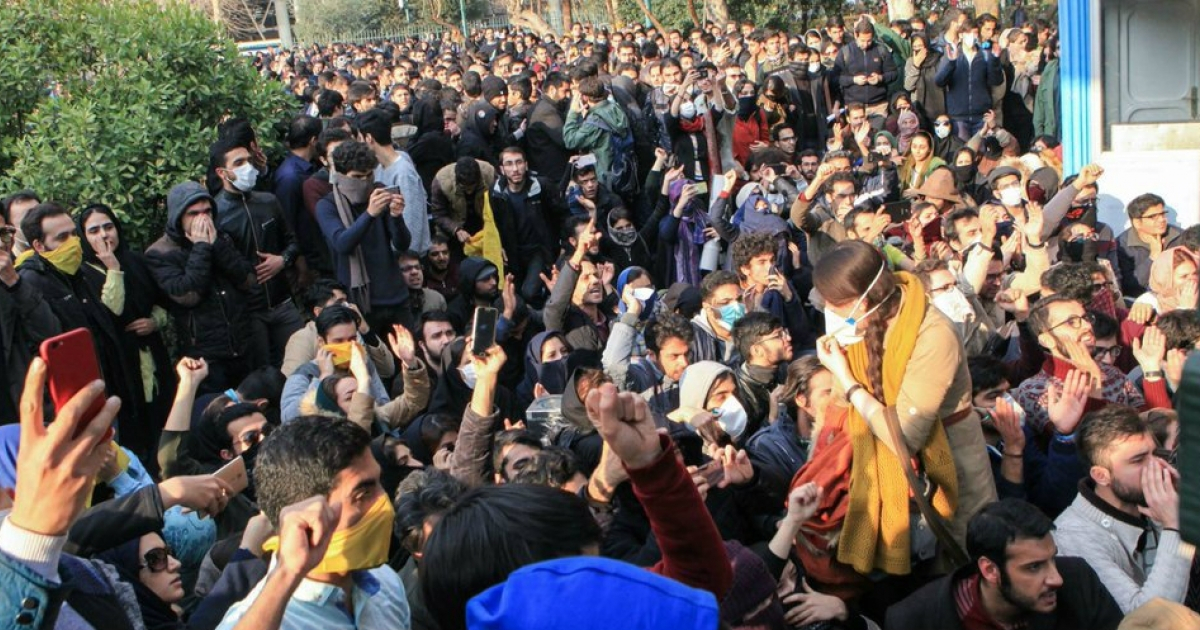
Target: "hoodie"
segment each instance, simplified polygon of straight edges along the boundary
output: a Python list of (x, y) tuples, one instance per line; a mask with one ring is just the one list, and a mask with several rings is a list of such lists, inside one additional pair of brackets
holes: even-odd
[(486, 101), (478, 100), (471, 104), (467, 110), (457, 149), (457, 157), (471, 157), (494, 164), (498, 163), (499, 150), (503, 147), (498, 146), (501, 136), (498, 126), (499, 112)]
[(495, 264), (481, 257), (472, 256), (466, 258), (459, 264), (458, 277), (458, 293), (448, 304), (448, 313), (456, 331), (461, 331), (464, 335), (469, 332), (468, 328), (473, 320), (475, 306), (475, 282), (488, 271), (494, 274), (499, 274)]
[(185, 209), (200, 201), (207, 201), (212, 209), (214, 226), (218, 224), (215, 201), (198, 182), (185, 182), (170, 189), (167, 200), (168, 219), (164, 234), (145, 251), (146, 261), (158, 285), (171, 301), (170, 310), (174, 319), (180, 354), (208, 359), (228, 359), (240, 357), (245, 348), (244, 327), (234, 323), (244, 321), (248, 295), (257, 285), (254, 267), (242, 257), (229, 236), (219, 231), (213, 243), (193, 243), (185, 236), (182, 224)]
[(585, 122), (593, 117), (598, 119), (612, 129), (615, 134), (623, 135), (630, 130), (629, 120), (624, 108), (611, 100), (606, 100), (591, 106), (586, 118), (577, 111), (568, 112), (562, 132), (565, 146), (580, 153), (593, 153), (596, 158), (596, 172), (605, 186), (611, 188), (609, 180), (614, 159), (611, 151), (609, 133), (600, 127)]

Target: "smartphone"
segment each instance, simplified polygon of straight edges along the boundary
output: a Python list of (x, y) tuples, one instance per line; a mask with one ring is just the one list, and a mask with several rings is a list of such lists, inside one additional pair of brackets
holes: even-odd
[(708, 186), (706, 182), (697, 182), (693, 184), (696, 194), (708, 194)]
[(213, 473), (213, 476), (226, 482), (235, 494), (243, 492), (248, 486), (248, 479), (246, 466), (242, 457), (238, 456)]
[(2, 246), (4, 250), (11, 252), (14, 244), (16, 229), (14, 226), (4, 225), (6, 226), (0, 226), (0, 246)]
[[(91, 332), (85, 328), (78, 328), (45, 340), (40, 347), (40, 356), (47, 366), (47, 376), (50, 393), (56, 412), (61, 411), (76, 393), (102, 377)], [(76, 432), (77, 437), (104, 407), (106, 396), (102, 395), (96, 398), (84, 414), (84, 420), (79, 426)], [(114, 430), (110, 427), (109, 434)]]
[(724, 478), (724, 469), (718, 460), (712, 460), (697, 469), (697, 472), (703, 475), (710, 488), (715, 488)]
[(479, 356), (486, 355), (489, 348), (495, 344), (496, 327), (498, 312), (495, 308), (485, 307), (476, 307), (472, 328), (472, 354)]
[(389, 187), (385, 187), (384, 190), (389, 193), (399, 195), (403, 194), (399, 186), (391, 186)]
[(911, 218), (912, 208), (912, 200), (902, 200), (902, 201), (887, 203), (884, 204), (884, 209), (888, 214), (892, 223), (897, 224), (902, 223)]

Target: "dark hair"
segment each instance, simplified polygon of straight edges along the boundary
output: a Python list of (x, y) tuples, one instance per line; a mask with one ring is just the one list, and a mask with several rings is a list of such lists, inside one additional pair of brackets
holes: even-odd
[(321, 312), (315, 319), (316, 332), (320, 338), (324, 339), (331, 328), (335, 326), (349, 323), (357, 327), (361, 321), (359, 315), (352, 309), (343, 305), (334, 305), (322, 310)]
[(645, 328), (644, 339), (647, 350), (659, 353), (663, 342), (672, 338), (681, 340), (686, 344), (690, 346), (693, 340), (694, 333), (690, 322), (679, 316), (669, 313), (665, 313), (660, 315)]
[(1186, 248), (1193, 253), (1200, 253), (1200, 224), (1187, 227), (1180, 235), (1177, 240), (1178, 245)]
[(11, 208), (14, 203), (31, 201), (35, 203), (41, 203), (41, 200), (33, 190), (29, 189), (24, 189), (5, 197), (0, 201), (0, 205), (5, 221), (11, 223)]
[(744, 360), (749, 361), (751, 357), (751, 352), (752, 347), (774, 331), (783, 327), (781, 321), (772, 314), (765, 312), (752, 312), (746, 314), (735, 323), (731, 332), (738, 351)]
[(1157, 206), (1165, 206), (1165, 201), (1158, 195), (1151, 193), (1146, 193), (1136, 197), (1130, 201), (1126, 208), (1127, 214), (1130, 219), (1139, 219), (1151, 208)]
[(232, 444), (233, 436), (229, 436), (228, 426), (234, 422), (255, 414), (262, 414), (262, 409), (251, 403), (241, 402), (224, 407), (216, 417), (214, 424), (220, 435), (224, 438), (227, 443), (227, 448), (232, 448)]
[(473, 157), (459, 157), (455, 163), (453, 170), (456, 182), (460, 182), (464, 184), (473, 185), (480, 183), (482, 179), (482, 173), (478, 162)]
[(241, 401), (265, 399), (269, 408), (278, 408), (280, 403), (286, 380), (282, 373), (275, 366), (267, 365), (251, 371), (237, 386), (236, 391)]
[(306, 291), (304, 297), (304, 306), (307, 312), (310, 313), (317, 308), (323, 308), (328, 301), (334, 297), (334, 291), (336, 290), (348, 295), (348, 292), (344, 285), (334, 280), (326, 278), (322, 278), (315, 281)]
[(322, 132), (322, 122), (317, 118), (305, 115), (301, 115), (294, 118), (289, 126), (286, 138), (287, 146), (291, 149), (298, 149), (308, 146), (314, 138), (318, 138)]
[(986, 506), (970, 519), (967, 529), (966, 540), (967, 552), (972, 561), (976, 563), (981, 558), (989, 559), (1004, 571), (1008, 545), (1021, 539), (1043, 539), (1055, 529), (1054, 523), (1043, 512), (1033, 505), (1020, 499), (1007, 498)]
[(457, 499), (468, 491), (468, 487), (452, 474), (430, 467), (412, 473), (400, 482), (394, 500), (395, 514), (393, 528), (396, 537), (409, 553), (420, 552), (422, 547), (421, 532), (428, 518), (439, 516), (453, 506)]
[(1045, 271), (1042, 275), (1040, 281), (1042, 285), (1057, 294), (1065, 296), (1084, 304), (1090, 302), (1095, 291), (1092, 280), (1092, 273), (1089, 265), (1085, 263), (1061, 263)]
[(560, 489), (575, 478), (581, 472), (575, 454), (568, 449), (558, 446), (551, 446), (542, 449), (527, 462), (525, 466), (515, 474), (509, 483), (520, 484), (535, 484)]
[(28, 243), (32, 244), (36, 241), (44, 241), (45, 235), (41, 224), (46, 219), (64, 215), (70, 217), (66, 208), (54, 202), (42, 202), (27, 212), (21, 222), (20, 228)]
[(508, 84), (509, 91), (517, 93), (522, 100), (526, 101), (530, 100), (532, 93), (532, 84), (529, 78), (522, 76), (518, 76), (509, 79)]
[(343, 107), (345, 99), (341, 93), (332, 89), (325, 89), (320, 92), (316, 99), (318, 117), (327, 118), (331, 117)]
[[(858, 191), (858, 183), (853, 173), (843, 171), (839, 171), (832, 174), (826, 181), (822, 187), (821, 193), (830, 195), (834, 194), (834, 185), (841, 183), (849, 183), (853, 185), (855, 191)], [(830, 159), (827, 153), (826, 162)]]
[(1150, 429), (1135, 409), (1122, 405), (1110, 404), (1102, 409), (1085, 414), (1077, 431), (1076, 441), (1081, 459), (1086, 467), (1099, 466), (1108, 467), (1109, 463), (1106, 456), (1107, 449), (1127, 438), (1147, 433)]
[(1039, 299), (1031, 308), (1027, 320), (1027, 324), (1031, 332), (1036, 336), (1049, 331), (1050, 326), (1049, 315), (1050, 306), (1061, 303), (1073, 303), (1078, 304), (1078, 301), (1069, 297), (1062, 295), (1053, 295)]
[(870, 309), (878, 307), (867, 321), (867, 328), (864, 334), (868, 359), (867, 373), (869, 389), (877, 395), (883, 392), (883, 341), (888, 321), (900, 308), (899, 290), (894, 276), (887, 268), (885, 259), (875, 247), (862, 241), (853, 240), (839, 243), (820, 258), (813, 272), (814, 287), (826, 301), (839, 304), (856, 301), (860, 296), (864, 298), (855, 315), (859, 317)]
[(1192, 350), (1195, 344), (1200, 338), (1200, 318), (1196, 309), (1176, 309), (1160, 315), (1156, 319), (1155, 325), (1165, 336), (1167, 350), (1178, 349), (1188, 351)]
[(462, 74), (462, 92), (471, 98), (476, 98), (482, 94), (482, 79), (478, 73), (474, 71), (467, 71)]
[(786, 378), (779, 398), (788, 408), (794, 419), (799, 419), (800, 410), (795, 403), (795, 398), (800, 395), (811, 396), (811, 382), (814, 376), (823, 371), (829, 371), (820, 362), (818, 358), (810, 355), (799, 358), (793, 361), (788, 365)]
[(378, 164), (377, 158), (366, 144), (355, 140), (349, 140), (339, 145), (335, 148), (332, 156), (335, 168), (339, 173), (346, 174), (350, 172), (372, 172)]
[(254, 471), (257, 500), (260, 509), (273, 525), (279, 527), (279, 514), (283, 508), (316, 495), (328, 495), (339, 473), (349, 467), (356, 458), (369, 452), (370, 436), (364, 429), (346, 419), (317, 416), (301, 416), (277, 429), (261, 444)]
[(1003, 382), (1008, 382), (1012, 384), (1008, 368), (1000, 359), (990, 355), (969, 356), (967, 363), (972, 385), (972, 397), (980, 392), (997, 387)]
[(435, 322), (442, 323), (449, 323), (454, 328), (453, 322), (447, 312), (442, 310), (424, 312), (419, 315), (416, 333), (418, 342), (424, 339), (424, 325)]
[[(544, 448), (544, 444), (527, 431), (520, 429), (501, 431), (495, 437), (492, 449), (492, 460), (493, 470), (507, 480), (505, 468), (508, 454), (504, 453), (506, 447), (511, 446), (522, 445), (538, 451)], [(565, 342), (565, 337), (560, 337)]]
[(355, 126), (360, 133), (371, 138), (379, 145), (392, 146), (392, 141), (391, 131), (393, 122), (392, 118), (384, 109), (374, 108), (360, 114), (355, 120)]
[(578, 555), (587, 547), (600, 542), (601, 532), (584, 500), (573, 494), (545, 486), (526, 484), (506, 484), (471, 490), (443, 515), (426, 542), (419, 579), (422, 596), (439, 627), (445, 630), (465, 630), (465, 605), (474, 596), (503, 581), (516, 569), (545, 560)]
[(700, 285), (701, 297), (702, 301), (708, 301), (719, 287), (730, 285), (736, 285), (740, 286), (740, 281), (737, 275), (733, 272), (725, 270), (718, 270), (709, 274), (703, 278)]
[(748, 266), (753, 258), (766, 254), (774, 256), (778, 250), (778, 244), (776, 238), (772, 233), (759, 231), (743, 234), (734, 241), (731, 250), (731, 255), (734, 269), (737, 273), (742, 274), (742, 268)]
[(959, 233), (957, 223), (965, 219), (979, 218), (979, 212), (973, 208), (960, 207), (953, 210), (946, 215), (942, 221), (942, 229), (944, 237), (948, 241), (958, 241), (960, 236)]
[[(1117, 338), (1120, 331), (1120, 325), (1114, 318), (1102, 312), (1088, 310), (1093, 319), (1092, 324), (1094, 338), (1098, 340), (1102, 339)], [(1160, 317), (1157, 321), (1161, 321)]]
[(607, 91), (600, 79), (595, 76), (589, 76), (581, 80), (579, 84), (579, 90), (580, 94), (586, 97), (593, 103), (604, 100), (607, 96)]
[(543, 84), (543, 90), (553, 87), (557, 89), (565, 85), (570, 85), (570, 79), (564, 73), (555, 71), (548, 74)]
[(355, 80), (350, 84), (346, 94), (346, 99), (353, 105), (365, 99), (376, 95), (377, 93), (374, 85), (367, 81), (361, 80)]

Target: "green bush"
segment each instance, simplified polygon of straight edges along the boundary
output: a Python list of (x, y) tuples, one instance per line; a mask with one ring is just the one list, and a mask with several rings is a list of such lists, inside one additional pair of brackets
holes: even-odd
[(207, 148), (216, 138), (217, 125), (228, 116), (241, 116), (253, 121), (265, 150), (278, 153), (276, 126), (295, 104), (277, 83), (264, 78), (238, 55), (237, 47), (206, 16), (181, 2), (140, 0), (105, 3), (89, 0), (10, 0), (0, 4), (0, 58), (10, 61), (0, 65), (0, 112), (0, 192), (30, 187), (45, 198), (72, 205), (93, 200), (109, 204), (123, 217), (132, 246), (142, 247), (161, 235), (165, 220), (165, 196), (170, 187), (182, 181), (201, 179), (207, 164)]

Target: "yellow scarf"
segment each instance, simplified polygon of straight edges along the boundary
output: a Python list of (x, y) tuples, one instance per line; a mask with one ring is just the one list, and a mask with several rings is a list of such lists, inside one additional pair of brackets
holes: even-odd
[[(387, 562), (394, 517), (392, 504), (386, 493), (382, 493), (356, 525), (346, 529), (339, 529), (333, 533), (325, 555), (321, 562), (309, 574), (344, 574), (352, 571), (377, 567)], [(278, 536), (273, 536), (263, 543), (263, 551), (274, 552), (279, 549), (280, 540)]]
[(489, 192), (485, 191), (482, 210), (483, 228), (464, 243), (463, 250), (465, 255), (483, 257), (496, 266), (498, 273), (498, 287), (502, 289), (505, 283), (505, 271), (500, 237), (491, 205)]
[(42, 257), (61, 272), (72, 277), (77, 273), (83, 262), (83, 252), (79, 236), (72, 236), (54, 250), (41, 253)]
[[(911, 570), (911, 550), (909, 528), (909, 487), (899, 460), (888, 447), (889, 440), (881, 440), (872, 433), (868, 424), (855, 408), (851, 405), (846, 426), (853, 449), (848, 508), (838, 547), (837, 559), (865, 575), (877, 570), (893, 575), (908, 575)], [(883, 369), (883, 397), (871, 390), (867, 375), (868, 357), (865, 343), (854, 344), (847, 351), (849, 366), (856, 380), (888, 406), (894, 406), (927, 309), (927, 299), (920, 281), (909, 273), (898, 271), (895, 275), (898, 284), (904, 291), (898, 316), (885, 341)], [(958, 494), (956, 471), (945, 428), (940, 420), (935, 422), (926, 443), (917, 455), (929, 480), (937, 486), (930, 504), (946, 519), (955, 511)]]

